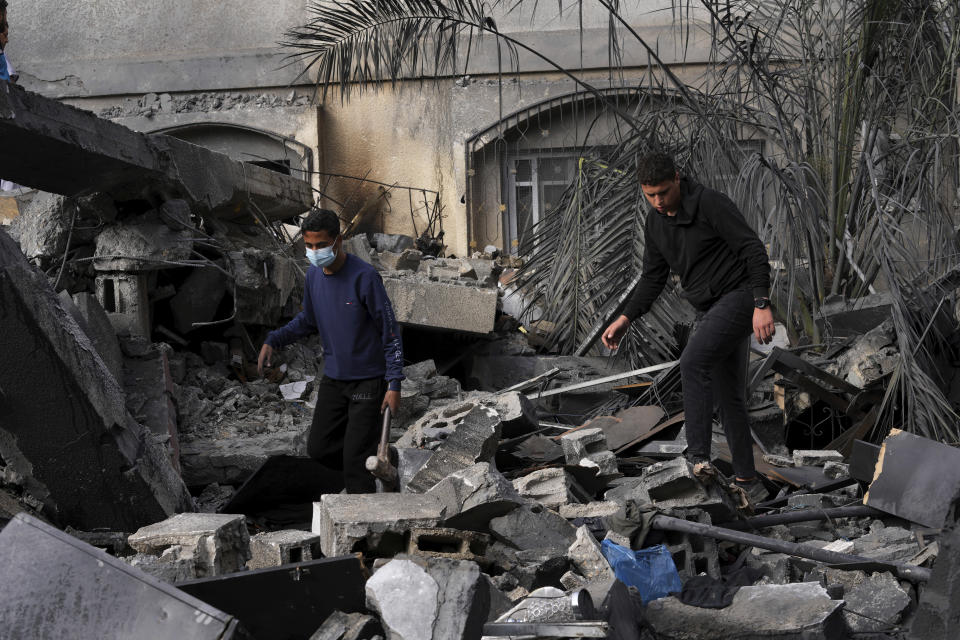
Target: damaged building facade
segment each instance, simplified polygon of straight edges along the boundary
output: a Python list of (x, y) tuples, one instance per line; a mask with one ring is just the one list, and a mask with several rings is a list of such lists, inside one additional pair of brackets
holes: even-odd
[[(732, 482), (731, 456), (720, 422), (714, 423), (712, 468), (689, 463), (677, 356), (694, 317), (689, 309), (664, 304), (648, 324), (641, 364), (600, 352), (595, 331), (575, 349), (552, 349), (548, 316), (531, 323), (514, 278), (534, 243), (533, 225), (546, 220), (582, 167), (581, 149), (603, 144), (622, 124), (609, 109), (636, 110), (648, 55), (628, 50), (618, 78), (609, 73), (607, 13), (589, 8), (561, 16), (502, 11), (496, 27), (590, 81), (591, 92), (527, 50), (518, 51), (521, 73), (502, 80), (495, 46), (473, 60), (468, 73), (421, 88), (416, 81), (342, 98), (334, 87), (322, 104), (314, 98), (316, 73), (276, 43), (314, 15), (306, 2), (30, 3), (10, 0), (11, 56), (20, 74), (20, 87), (0, 82), (0, 176), (23, 186), (0, 199), (0, 638), (108, 637), (369, 640), (520, 638), (704, 639), (726, 638), (946, 640), (960, 635), (960, 591), (955, 580), (960, 528), (960, 454), (942, 433), (910, 433), (890, 398), (901, 393), (907, 344), (890, 292), (825, 303), (810, 323), (822, 345), (780, 329), (775, 345), (755, 344), (748, 383), (751, 430), (764, 499), (748, 496)], [(339, 474), (306, 457), (306, 439), (325, 357), (316, 337), (277, 351), (278, 365), (259, 376), (255, 358), (267, 332), (299, 311), (306, 264), (295, 223), (316, 202), (336, 208), (348, 230), (346, 250), (378, 269), (403, 331), (406, 357), (400, 409), (384, 429), (376, 494), (346, 494)], [(622, 13), (647, 41), (670, 40), (657, 55), (691, 83), (710, 54), (704, 35), (678, 41), (672, 2), (639, 2)], [(915, 301), (939, 300), (919, 342), (935, 333), (959, 344), (950, 271), (917, 288)], [(945, 351), (938, 379), (960, 379), (952, 351)], [(755, 131), (739, 130), (737, 146), (762, 145)], [(606, 300), (592, 314), (618, 313)]]

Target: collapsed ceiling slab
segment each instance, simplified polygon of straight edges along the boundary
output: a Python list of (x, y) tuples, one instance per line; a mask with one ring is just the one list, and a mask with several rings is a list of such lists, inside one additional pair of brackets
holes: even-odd
[(257, 212), (270, 220), (286, 219), (307, 211), (313, 202), (311, 187), (307, 182), (261, 167), (236, 161), (223, 154), (165, 135), (140, 133), (77, 108), (34, 94), (8, 82), (0, 85), (0, 137), (4, 142), (5, 153), (0, 154), (0, 173), (5, 179), (30, 187), (67, 196), (76, 196), (93, 192), (106, 192), (116, 200), (138, 199), (154, 194), (187, 199), (200, 212), (227, 219), (246, 218)]

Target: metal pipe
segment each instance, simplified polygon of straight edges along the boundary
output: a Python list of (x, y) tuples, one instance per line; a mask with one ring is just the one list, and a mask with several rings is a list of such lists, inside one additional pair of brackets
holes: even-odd
[(737, 521), (731, 521), (719, 524), (724, 527), (733, 530), (748, 530), (785, 524), (835, 518), (875, 516), (884, 515), (880, 511), (865, 505), (852, 505), (840, 507), (823, 509), (819, 508), (808, 508), (781, 513), (756, 516)]
[(805, 543), (793, 543), (769, 538), (749, 533), (685, 520), (657, 514), (650, 525), (655, 529), (699, 535), (756, 547), (829, 564), (839, 569), (844, 569), (847, 564), (861, 565), (868, 564), (880, 564), (889, 566), (891, 571), (900, 578), (916, 582), (923, 582), (930, 579), (931, 571), (925, 568), (898, 563), (881, 562), (865, 557), (829, 551)]

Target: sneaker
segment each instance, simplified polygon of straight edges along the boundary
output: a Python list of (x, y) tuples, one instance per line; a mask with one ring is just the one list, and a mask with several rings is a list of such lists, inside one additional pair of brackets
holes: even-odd
[(734, 479), (733, 486), (744, 492), (749, 499), (751, 504), (756, 504), (765, 500), (769, 497), (769, 493), (765, 486), (760, 478), (755, 476), (754, 478), (747, 480)]

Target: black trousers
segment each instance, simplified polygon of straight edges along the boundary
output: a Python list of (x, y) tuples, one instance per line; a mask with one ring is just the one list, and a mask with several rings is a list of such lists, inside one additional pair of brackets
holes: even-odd
[(681, 355), (680, 366), (683, 390), (688, 457), (710, 459), (713, 414), (715, 406), (719, 407), (720, 417), (731, 453), (734, 471), (739, 478), (750, 478), (756, 475), (746, 404), (746, 379), (749, 361), (749, 337), (752, 332), (752, 321), (754, 310), (753, 294), (747, 289), (738, 289), (724, 295), (698, 320), (696, 328)]
[(381, 433), (382, 419), (380, 408), (387, 389), (387, 382), (382, 378), (358, 380), (336, 380), (323, 375), (318, 385), (317, 402), (307, 442), (307, 455), (327, 467), (342, 472), (347, 493), (367, 493), (375, 491), (375, 479), (365, 468), (366, 457), (376, 455)]

